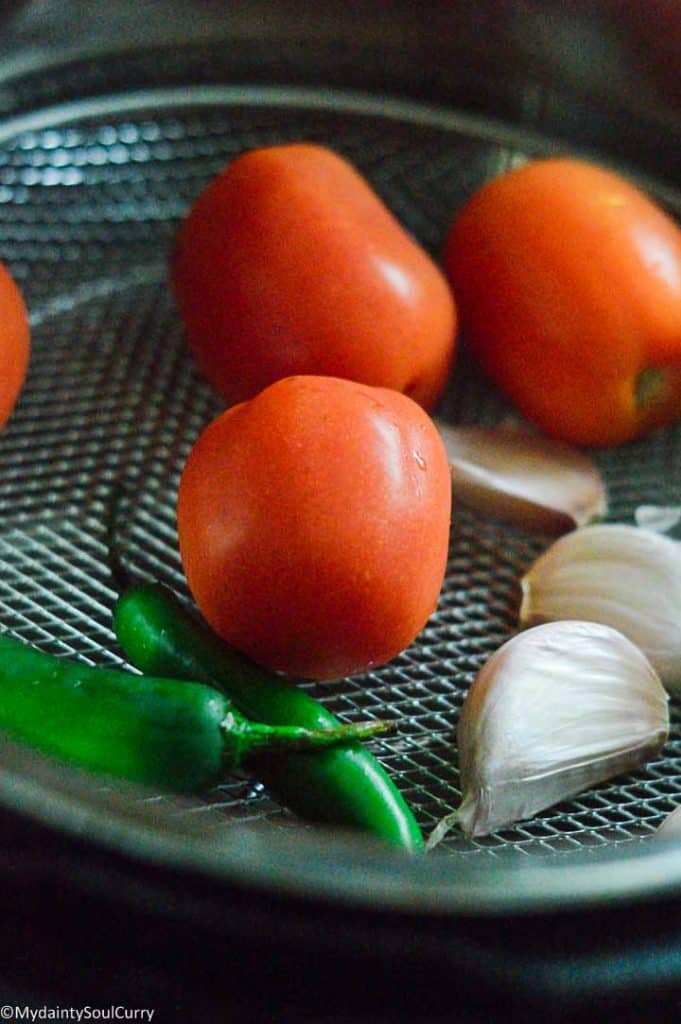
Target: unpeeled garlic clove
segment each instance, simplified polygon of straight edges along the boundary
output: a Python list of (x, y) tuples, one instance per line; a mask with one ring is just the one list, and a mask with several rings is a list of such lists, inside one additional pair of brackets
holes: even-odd
[(652, 531), (622, 524), (588, 526), (561, 538), (536, 560), (521, 582), (523, 596), (518, 620), (522, 627), (563, 619), (581, 619), (607, 624), (619, 630), (644, 651), (668, 688), (681, 690), (681, 543)]
[(615, 629), (595, 623), (568, 621), (537, 626), (508, 640), (484, 665), (467, 695), (457, 730), (463, 799), (458, 809), (438, 824), (427, 844), (431, 850), (455, 822), (469, 835), (480, 836), (519, 821), (610, 777), (636, 768), (654, 755), (667, 739), (669, 728), (668, 697), (656, 673), (642, 652)]
[(681, 836), (681, 807), (677, 807), (673, 811), (669, 813), (658, 827), (653, 835), (656, 837), (669, 838)]
[(681, 520), (681, 506), (667, 506), (641, 505), (636, 508), (634, 515), (635, 521), (638, 526), (662, 533), (666, 533), (678, 525)]
[(436, 420), (449, 457), (456, 498), (463, 504), (499, 517), (527, 530), (553, 535), (557, 535), (603, 517), (607, 510), (606, 488), (596, 465), (586, 455), (567, 444), (513, 428), (456, 427)]

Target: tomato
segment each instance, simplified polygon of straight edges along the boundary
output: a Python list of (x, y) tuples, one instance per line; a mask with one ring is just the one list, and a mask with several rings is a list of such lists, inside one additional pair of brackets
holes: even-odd
[(453, 358), (456, 318), (452, 295), (443, 273), (401, 226), (357, 171), (343, 159), (320, 145), (294, 144), (253, 150), (231, 163), (200, 195), (181, 226), (172, 263), (172, 280), (191, 349), (201, 372), (226, 401), (244, 400), (281, 377), (299, 374), (332, 375), (404, 391), (428, 409), (443, 390)]
[(12, 412), (22, 388), (28, 367), (30, 347), (30, 334), (27, 313), (22, 296), (12, 277), (4, 265), (0, 262), (0, 429), (4, 426)]
[(190, 453), (181, 477), (178, 499), (179, 550), (189, 587), (203, 616), (222, 638), (263, 665), (302, 677), (333, 678), (386, 663), (413, 640), (436, 605), (446, 568), (452, 484), (444, 446), (429, 416), (412, 400), (398, 392), (334, 378), (298, 375), (275, 383), (252, 399), (228, 409), (203, 431)]
[(628, 441), (677, 418), (681, 413), (681, 232), (675, 222), (634, 186), (613, 172), (573, 159), (549, 159), (530, 163), (486, 184), (466, 202), (450, 227), (443, 258), (456, 296), (466, 340), (488, 374), (528, 418), (551, 435), (581, 445), (610, 445)]

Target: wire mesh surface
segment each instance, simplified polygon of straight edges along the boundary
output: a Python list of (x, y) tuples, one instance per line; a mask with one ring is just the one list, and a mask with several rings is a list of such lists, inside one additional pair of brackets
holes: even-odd
[[(134, 573), (164, 579), (186, 596), (177, 552), (174, 504), (179, 471), (195, 438), (222, 406), (191, 365), (169, 287), (167, 261), (177, 223), (203, 185), (235, 155), (248, 148), (291, 140), (315, 140), (332, 146), (356, 164), (408, 229), (436, 256), (454, 211), (479, 183), (529, 154), (508, 130), (475, 130), (465, 120), (430, 118), (424, 110), (385, 111), (337, 96), (301, 92), (295, 97), (211, 87), (209, 91), (170, 90), (131, 96), (121, 90), (93, 109), (89, 103), (39, 111), (28, 126), (6, 127), (0, 146), (0, 252), (22, 286), (33, 320), (33, 356), (26, 389), (0, 441), (0, 624), (45, 649), (103, 664), (123, 661), (110, 626), (115, 595), (107, 565), (105, 526), (115, 481), (123, 479), (132, 497), (118, 540)], [(515, 628), (520, 577), (549, 540), (528, 536), (491, 519), (455, 508), (448, 571), (439, 606), (418, 640), (389, 665), (362, 676), (306, 687), (344, 719), (393, 718), (399, 723), (397, 738), (375, 742), (372, 747), (400, 787), (426, 833), (460, 800), (454, 729), (465, 694), (480, 665)], [(503, 849), (543, 853), (638, 840), (648, 836), (681, 797), (681, 743), (677, 708), (672, 707), (673, 733), (661, 756), (644, 768), (482, 840), (467, 840), (454, 831), (439, 849), (454, 855), (493, 854)], [(670, 428), (640, 443), (595, 455), (608, 481), (611, 520), (630, 521), (638, 503), (676, 503), (681, 481), (680, 430)], [(289, 828), (301, 828), (253, 779), (235, 778), (183, 806), (183, 814), (202, 814), (206, 829), (249, 821)], [(464, 349), (440, 412), (453, 422), (499, 422), (510, 410), (468, 361)], [(169, 823), (178, 804), (168, 799)]]

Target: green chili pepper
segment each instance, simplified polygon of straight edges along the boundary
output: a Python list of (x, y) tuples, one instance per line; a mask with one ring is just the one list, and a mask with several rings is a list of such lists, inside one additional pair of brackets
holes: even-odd
[[(137, 584), (121, 595), (114, 610), (114, 629), (128, 660), (142, 671), (172, 677), (198, 679), (224, 692), (244, 714), (272, 725), (297, 725), (315, 729), (332, 729), (338, 726), (338, 719), (300, 688), (257, 666), (232, 649), (186, 611), (169, 589), (159, 584)], [(306, 820), (361, 830), (413, 852), (423, 849), (423, 836), (408, 804), (383, 768), (368, 750), (355, 743), (313, 754), (295, 753), (276, 758), (258, 757), (257, 776), (280, 802)], [(121, 580), (120, 562), (115, 575)]]
[(83, 768), (179, 792), (204, 789), (224, 779), (225, 773), (256, 752), (291, 750), (314, 750), (387, 731), (389, 723), (375, 722), (345, 725), (332, 730), (274, 726), (249, 721), (236, 711), (224, 694), (204, 684), (132, 674), (120, 669), (90, 666), (42, 652), (6, 634), (0, 634), (0, 727), (15, 738)]

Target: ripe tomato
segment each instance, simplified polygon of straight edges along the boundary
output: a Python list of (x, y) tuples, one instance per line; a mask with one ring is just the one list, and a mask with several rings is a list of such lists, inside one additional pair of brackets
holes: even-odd
[(27, 313), (20, 291), (4, 265), (0, 262), (0, 429), (5, 425), (14, 407), (22, 388), (28, 367), (30, 346), (30, 336)]
[(415, 402), (398, 392), (334, 378), (301, 375), (276, 382), (253, 399), (228, 409), (203, 431), (192, 450), (181, 476), (178, 501), (180, 551), (188, 584), (204, 617), (219, 635), (259, 663), (299, 676), (329, 678), (357, 672), (391, 659), (412, 641), (436, 605), (446, 567), (452, 482), (444, 446), (430, 418)]
[(446, 381), (453, 356), (456, 318), (452, 295), (445, 278), (423, 249), (407, 234), (357, 171), (335, 153), (314, 144), (293, 144), (254, 150), (233, 162), (201, 193), (180, 228), (172, 268), (172, 279), (191, 350), (208, 382), (228, 401), (247, 399), (277, 379), (295, 374), (333, 375), (406, 392), (427, 409), (433, 405)]
[(681, 233), (677, 225), (636, 188), (612, 172), (569, 158), (533, 162), (487, 183), (465, 204), (451, 227), (443, 256), (458, 302), (464, 335), (486, 371), (526, 415), (549, 434), (577, 444), (609, 445), (627, 441), (681, 416)]

